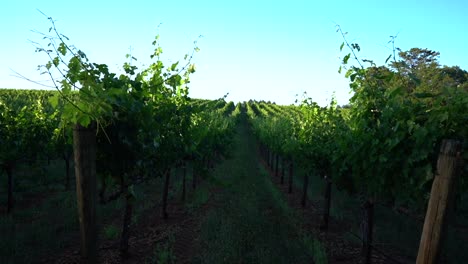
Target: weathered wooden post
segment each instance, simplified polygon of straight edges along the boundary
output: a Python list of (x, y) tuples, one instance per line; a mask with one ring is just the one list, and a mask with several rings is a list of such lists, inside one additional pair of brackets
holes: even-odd
[(7, 214), (9, 214), (12, 212), (14, 203), (13, 188), (13, 169), (11, 164), (7, 164), (5, 167), (6, 175), (7, 173), (8, 183), (8, 189), (7, 208)]
[(440, 251), (445, 221), (450, 201), (453, 184), (457, 176), (457, 171), (458, 163), (461, 159), (461, 143), (454, 140), (445, 140), (442, 142), (437, 164), (437, 169), (433, 183), (421, 237), (419, 249), (416, 264), (428, 264), (437, 263)]
[(282, 156), (281, 161), (282, 165), (281, 166), (281, 178), (280, 183), (283, 184), (284, 184), (285, 170), (286, 164), (286, 160), (284, 156)]
[(276, 154), (275, 159), (275, 177), (278, 177), (279, 167), (279, 154)]
[(186, 179), (187, 169), (187, 165), (184, 161), (183, 165), (182, 170), (183, 168), (183, 173), (182, 190), (182, 201), (185, 201), (186, 195)]
[(320, 227), (321, 230), (328, 230), (329, 218), (330, 209), (331, 201), (331, 195), (332, 183), (330, 178), (326, 175), (325, 175), (324, 179), (326, 183), (325, 187), (324, 200), (324, 210), (323, 214), (322, 223)]
[(289, 172), (288, 193), (292, 193), (293, 177), (293, 160), (291, 157), (289, 160)]
[(77, 200), (79, 218), (81, 241), (81, 258), (82, 263), (89, 263), (91, 264), (98, 263), (98, 259), (96, 210), (96, 143), (95, 126), (84, 127), (78, 124), (74, 126), (73, 135), (73, 139), (74, 155), (76, 182)]
[(368, 199), (364, 202), (363, 206), (363, 222), (361, 223), (362, 241), (361, 255), (362, 259), (362, 263), (368, 264), (371, 263), (372, 253), (372, 244), (374, 219), (374, 200)]
[(162, 207), (162, 217), (163, 219), (167, 219), (168, 217), (167, 209), (167, 205), (169, 186), (171, 172), (171, 168), (167, 169), (164, 176), (165, 176), (163, 188)]
[(198, 174), (197, 168), (196, 166), (198, 165), (194, 164), (192, 166), (192, 189), (195, 190), (196, 188), (197, 172)]
[[(125, 258), (128, 257), (129, 249), (130, 230), (131, 222), (133, 214), (133, 209), (134, 197), (132, 193), (130, 191), (128, 186), (125, 186), (125, 193), (124, 191), (125, 197), (125, 207), (122, 230), (120, 244), (120, 252), (121, 256)], [(124, 182), (123, 186), (127, 184), (125, 183)]]
[(306, 206), (307, 199), (308, 185), (309, 177), (308, 173), (304, 173), (303, 189), (303, 193), (302, 197), (301, 204), (303, 208)]

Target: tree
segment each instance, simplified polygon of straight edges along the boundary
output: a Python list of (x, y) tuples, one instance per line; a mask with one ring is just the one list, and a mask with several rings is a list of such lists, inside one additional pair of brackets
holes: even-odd
[(457, 87), (461, 86), (465, 84), (465, 89), (468, 88), (466, 84), (468, 81), (468, 72), (462, 69), (458, 66), (450, 66), (452, 67), (447, 66), (443, 66), (441, 69), (441, 73), (443, 76), (451, 79), (450, 82), (451, 86), (456, 87)]
[(414, 71), (420, 69), (429, 65), (439, 65), (438, 60), (440, 53), (438, 52), (427, 49), (413, 48), (408, 51), (400, 51), (399, 56), (402, 60), (392, 63), (397, 68), (403, 67)]

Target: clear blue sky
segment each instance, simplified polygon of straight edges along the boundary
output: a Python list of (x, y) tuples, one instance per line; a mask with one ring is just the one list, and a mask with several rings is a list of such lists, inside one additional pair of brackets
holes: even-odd
[(47, 62), (43, 54), (35, 53), (29, 39), (39, 41), (40, 37), (29, 30), (34, 29), (46, 32), (50, 26), (44, 16), (37, 12), (36, 7), (56, 20), (58, 28), (93, 61), (107, 64), (115, 69), (124, 62), (130, 46), (139, 63), (148, 63), (152, 48), (151, 43), (156, 33), (161, 34), (161, 43), (166, 61), (175, 61), (191, 50), (193, 41), (200, 35), (204, 36), (199, 42), (200, 52), (193, 58), (198, 70), (191, 78), (190, 92), (192, 97), (215, 99), (229, 92), (228, 100), (241, 101), (250, 99), (274, 101), (283, 104), (293, 103), (296, 95), (305, 92), (323, 106), (335, 91), (340, 104), (346, 104), (350, 96), (347, 80), (338, 73), (341, 38), (335, 31), (335, 22), (341, 25), (344, 30), (349, 32), (350, 41), (358, 42), (362, 49), (361, 54), (362, 58), (371, 58), (381, 63), (390, 53), (387, 43), (390, 35), (399, 34), (395, 45), (405, 50), (415, 47), (426, 48), (441, 52), (440, 61), (443, 65), (457, 65), (468, 71), (468, 0), (424, 1), (314, 1), (310, 0), (266, 1), (243, 0), (229, 1), (103, 1), (99, 0), (61, 1), (4, 0), (2, 4), (0, 14), (0, 88), (41, 88), (36, 85), (14, 77), (10, 68), (34, 80), (47, 80), (46, 76), (40, 76), (36, 69), (38, 65)]

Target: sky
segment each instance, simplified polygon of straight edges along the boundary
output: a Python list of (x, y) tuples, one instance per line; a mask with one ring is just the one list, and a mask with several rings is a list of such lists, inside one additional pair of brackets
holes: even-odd
[(346, 31), (348, 40), (361, 46), (360, 58), (372, 59), (381, 65), (392, 50), (388, 42), (391, 36), (397, 35), (395, 45), (403, 50), (408, 50), (414, 47), (426, 48), (440, 52), (439, 62), (443, 65), (456, 66), (468, 70), (468, 0), (424, 1), (397, 0), (389, 1), (315, 1), (311, 0), (265, 1), (244, 0), (230, 1), (115, 1), (100, 0), (62, 1), (3, 0), (0, 11), (0, 88), (43, 89), (43, 87), (14, 76), (17, 72), (35, 81), (50, 84), (50, 80), (37, 72), (37, 66), (47, 62), (46, 54), (36, 53), (31, 41), (42, 42), (41, 36), (31, 30), (47, 33), (50, 23), (37, 9), (53, 18), (59, 31), (70, 38), (71, 43), (86, 53), (90, 61), (107, 64), (115, 72), (120, 72), (121, 66), (126, 61), (125, 54), (130, 53), (139, 60), (133, 65), (143, 68), (151, 62), (149, 57), (153, 52), (152, 42), (156, 34), (160, 34), (160, 43), (163, 49), (162, 59), (168, 64), (183, 59), (184, 55), (192, 50), (195, 39), (200, 50), (193, 58), (197, 71), (191, 76), (190, 95), (195, 98), (218, 99), (229, 93), (227, 100), (237, 102), (251, 99), (275, 102), (279, 104), (291, 104), (305, 92), (321, 105), (326, 105), (334, 93), (340, 105), (347, 104), (351, 96), (348, 81), (343, 74), (339, 74), (340, 58), (345, 55), (338, 50), (343, 40), (336, 30), (337, 23)]

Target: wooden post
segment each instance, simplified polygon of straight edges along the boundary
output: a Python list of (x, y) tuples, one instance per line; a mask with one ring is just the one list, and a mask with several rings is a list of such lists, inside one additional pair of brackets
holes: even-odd
[(78, 207), (81, 241), (81, 258), (82, 263), (89, 263), (93, 264), (98, 262), (97, 232), (96, 213), (96, 142), (95, 129), (93, 125), (87, 128), (77, 124), (74, 129), (73, 133), (74, 155), (76, 182), (77, 201)]
[(13, 170), (12, 165), (8, 164), (7, 166), (6, 164), (5, 172), (6, 170), (8, 181), (8, 189), (7, 208), (7, 214), (9, 214), (12, 212), (14, 203), (13, 188), (14, 190), (13, 183)]
[(286, 164), (284, 156), (282, 156), (281, 161), (281, 178), (280, 183), (283, 184), (284, 184), (285, 170)]
[(63, 154), (63, 158), (65, 162), (65, 172), (66, 180), (65, 187), (67, 191), (70, 190), (70, 156), (66, 154)]
[(276, 154), (275, 159), (275, 177), (278, 177), (279, 161), (279, 156), (280, 155)]
[(168, 218), (167, 209), (167, 203), (169, 187), (169, 183), (170, 179), (171, 169), (167, 169), (165, 175), (165, 180), (163, 188), (162, 207), (162, 217), (163, 219), (167, 219)]
[(105, 177), (100, 177), (101, 185), (101, 187), (99, 191), (98, 192), (99, 200), (101, 204), (104, 204), (105, 202), (105, 196), (107, 185)]
[(270, 153), (269, 148), (266, 147), (266, 162), (268, 166), (269, 168), (270, 166)]
[(125, 208), (123, 222), (121, 237), (120, 244), (120, 253), (122, 257), (127, 258), (129, 255), (129, 247), (130, 229), (133, 212), (133, 196), (128, 189), (128, 187), (124, 187), (125, 189)]
[(324, 210), (323, 214), (322, 223), (320, 227), (321, 230), (328, 230), (329, 218), (330, 207), (331, 201), (331, 191), (332, 183), (328, 176), (325, 176), (324, 178), (326, 182), (324, 197)]
[(303, 189), (303, 194), (301, 204), (303, 208), (306, 206), (307, 199), (308, 183), (309, 176), (308, 173), (306, 173), (304, 174)]
[(275, 154), (273, 150), (270, 151), (271, 156), (270, 154), (270, 160), (269, 165), (270, 163), (270, 169), (273, 170), (274, 168), (274, 158)]
[(289, 180), (288, 193), (292, 193), (293, 177), (293, 162), (292, 158), (290, 158), (289, 169)]
[(373, 228), (374, 208), (374, 202), (368, 199), (364, 204), (363, 207), (364, 214), (363, 221), (361, 224), (361, 229), (363, 242), (361, 251), (362, 263), (368, 264), (371, 263), (372, 249)]
[(192, 189), (195, 190), (196, 188), (196, 178), (197, 180), (196, 176), (198, 172), (197, 168), (197, 164), (195, 163), (193, 163), (192, 166)]
[(182, 190), (182, 201), (185, 201), (186, 193), (186, 178), (187, 170), (186, 166), (187, 166), (185, 162), (183, 165), (183, 173)]
[(457, 163), (459, 162), (460, 158), (461, 143), (453, 140), (443, 140), (440, 151), (437, 164), (437, 169), (432, 187), (424, 224), (416, 263), (419, 264), (428, 264), (437, 263), (441, 246), (444, 224), (447, 213), (447, 209), (450, 203), (450, 199), (454, 181), (457, 176)]
[(260, 155), (262, 159), (265, 159), (265, 151), (262, 143), (259, 143), (259, 147)]

